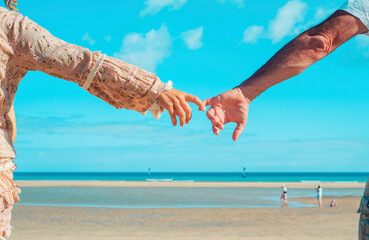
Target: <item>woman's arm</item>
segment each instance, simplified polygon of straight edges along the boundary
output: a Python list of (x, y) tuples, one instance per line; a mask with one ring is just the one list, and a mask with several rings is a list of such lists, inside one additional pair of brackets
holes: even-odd
[[(77, 83), (80, 86), (84, 86), (87, 91), (103, 100), (118, 109), (123, 108), (134, 110), (140, 112), (145, 112), (155, 103), (158, 97), (164, 91), (164, 83), (153, 73), (144, 70), (130, 64), (111, 57), (105, 57), (99, 66), (98, 62), (102, 55), (98, 52), (92, 52), (85, 48), (68, 43), (55, 37), (46, 30), (34, 22), (18, 13), (14, 12), (9, 12), (9, 16), (5, 18), (6, 23), (4, 24), (9, 26), (9, 40), (14, 50), (14, 55), (21, 66), (32, 71), (41, 71), (53, 76)], [(191, 111), (184, 107), (186, 99), (171, 91), (176, 97), (172, 99), (181, 103), (179, 104), (166, 104), (177, 106), (173, 108), (173, 113), (183, 119), (182, 112), (186, 112), (189, 116)], [(87, 78), (92, 78), (91, 84), (86, 83)], [(192, 95), (181, 92), (181, 94), (187, 97)], [(201, 104), (200, 100), (196, 99), (196, 104)], [(162, 98), (161, 102), (165, 102)]]
[(12, 125), (12, 141), (14, 144), (16, 137), (17, 132), (16, 121), (14, 107), (14, 105), (12, 105), (9, 112), (8, 111), (8, 115)]

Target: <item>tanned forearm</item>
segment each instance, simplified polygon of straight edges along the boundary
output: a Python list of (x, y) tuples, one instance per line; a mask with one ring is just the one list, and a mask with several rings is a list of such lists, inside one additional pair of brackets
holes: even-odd
[(239, 86), (246, 97), (250, 102), (267, 89), (283, 81), (298, 75), (311, 65), (316, 62), (325, 57), (342, 44), (354, 36), (369, 31), (359, 19), (348, 13), (340, 10), (336, 12), (330, 17), (322, 23), (317, 26), (312, 28), (301, 34), (286, 45), (279, 51), (264, 65), (249, 78)]

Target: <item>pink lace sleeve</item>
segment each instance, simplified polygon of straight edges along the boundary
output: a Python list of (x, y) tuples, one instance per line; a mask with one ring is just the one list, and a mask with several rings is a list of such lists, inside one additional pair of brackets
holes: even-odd
[[(86, 80), (89, 73), (94, 67), (100, 53), (98, 52), (90, 52), (88, 49), (65, 42), (55, 37), (39, 25), (18, 13), (13, 12), (9, 12), (9, 22), (11, 30), (9, 36), (9, 40), (13, 46), (15, 56), (24, 67), (28, 70), (36, 71), (41, 71), (53, 76), (77, 83), (82, 86)], [(154, 74), (114, 58), (106, 57), (101, 64), (88, 90), (92, 94), (117, 108), (125, 108), (143, 112), (149, 109), (163, 89), (165, 85)]]

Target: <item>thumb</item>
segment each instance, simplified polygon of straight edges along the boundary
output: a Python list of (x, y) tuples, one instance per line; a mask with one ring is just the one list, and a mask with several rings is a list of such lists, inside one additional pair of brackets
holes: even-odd
[(246, 122), (241, 122), (243, 123), (237, 123), (237, 125), (233, 133), (233, 134), (232, 138), (235, 142), (238, 138), (242, 133), (246, 124)]
[(203, 102), (205, 105), (206, 106), (212, 105), (216, 102), (216, 98), (218, 97), (211, 97), (213, 98), (209, 98), (203, 101)]

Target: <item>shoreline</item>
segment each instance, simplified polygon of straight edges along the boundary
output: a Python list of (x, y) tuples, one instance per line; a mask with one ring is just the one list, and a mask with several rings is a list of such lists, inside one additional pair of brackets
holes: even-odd
[(136, 181), (111, 181), (75, 180), (15, 180), (15, 183), (20, 187), (161, 187), (206, 188), (245, 188), (280, 188), (284, 183), (289, 188), (316, 188), (317, 184), (319, 184), (324, 188), (365, 188), (365, 182), (183, 182), (179, 181), (167, 182), (158, 182)]

